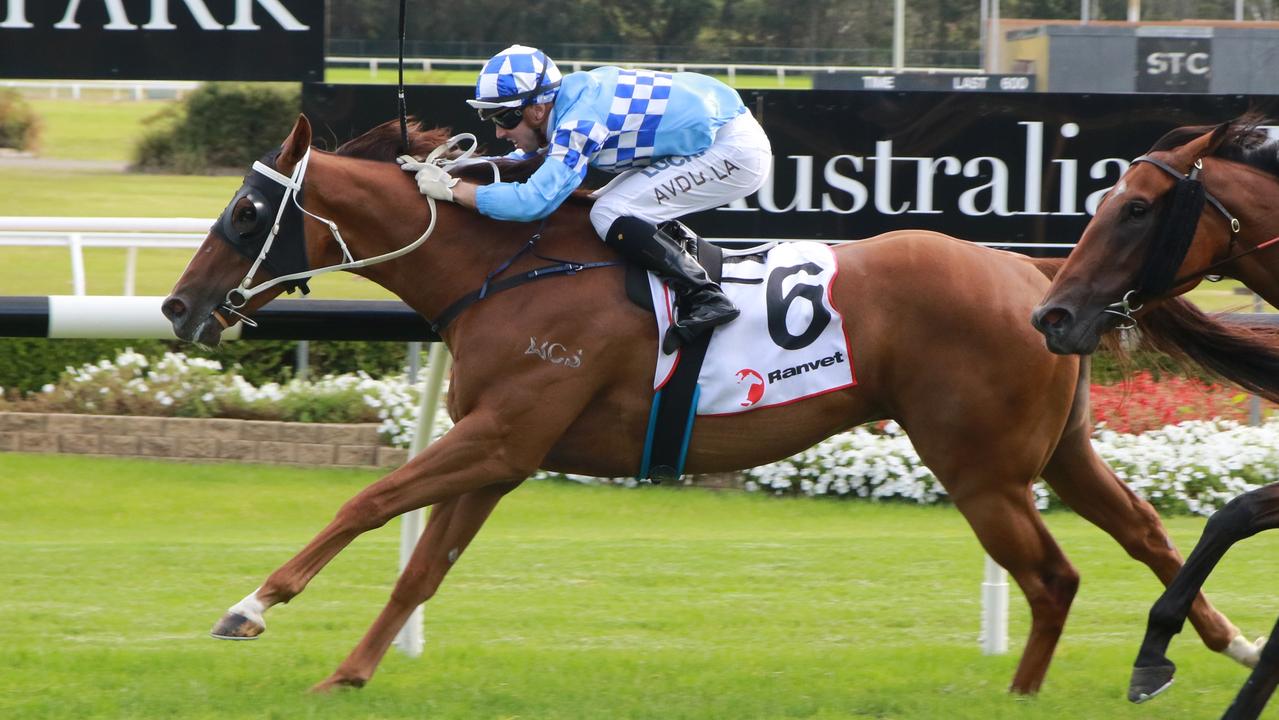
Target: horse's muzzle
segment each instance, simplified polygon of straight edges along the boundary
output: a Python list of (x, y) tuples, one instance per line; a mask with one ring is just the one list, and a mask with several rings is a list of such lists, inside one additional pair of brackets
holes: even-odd
[(1066, 355), (1070, 354), (1089, 355), (1096, 350), (1100, 342), (1102, 330), (1097, 322), (1083, 323), (1079, 322), (1075, 312), (1063, 306), (1046, 304), (1036, 307), (1031, 316), (1031, 324), (1044, 336), (1048, 349), (1055, 354)]
[(175, 335), (180, 339), (211, 347), (219, 345), (223, 325), (214, 318), (211, 308), (206, 312), (193, 312), (189, 303), (176, 294), (165, 299), (161, 306), (162, 313), (171, 322)]

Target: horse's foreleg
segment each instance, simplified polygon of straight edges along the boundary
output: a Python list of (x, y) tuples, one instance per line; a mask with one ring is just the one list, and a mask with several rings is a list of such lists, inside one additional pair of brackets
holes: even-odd
[(535, 417), (515, 425), (503, 415), (476, 412), (463, 418), (444, 436), (401, 467), (363, 490), (342, 506), (335, 518), (303, 550), (268, 577), (264, 584), (228, 611), (213, 629), (213, 636), (226, 639), (250, 639), (264, 631), (263, 613), (275, 604), (287, 602), (298, 594), (333, 557), (363, 532), (380, 527), (396, 516), (496, 483), (520, 481), (533, 472), (562, 427)]
[[(1175, 666), (1165, 655), (1173, 636), (1180, 632), (1197, 599), (1201, 597), (1199, 591), (1216, 565), (1232, 545), (1263, 530), (1279, 527), (1279, 484), (1274, 484), (1244, 494), (1234, 499), (1210, 518), (1203, 533), (1184, 566), (1150, 610), (1146, 633), (1136, 660), (1128, 698), (1134, 702), (1142, 702), (1171, 685)], [(1225, 649), (1227, 654), (1246, 665), (1255, 665), (1258, 661), (1258, 649), (1237, 635)]]
[[(1257, 720), (1279, 683), (1279, 641), (1267, 644), (1261, 652), (1259, 660), (1245, 684), (1223, 716), (1223, 720)], [(1279, 634), (1279, 620), (1270, 633), (1272, 638)]]
[(336, 686), (361, 687), (369, 680), (400, 629), (416, 608), (434, 595), (445, 576), (478, 532), (501, 498), (521, 483), (513, 482), (489, 486), (434, 506), (427, 526), (393, 591), (390, 600), (357, 646), (330, 677), (314, 687), (313, 691), (326, 691)]

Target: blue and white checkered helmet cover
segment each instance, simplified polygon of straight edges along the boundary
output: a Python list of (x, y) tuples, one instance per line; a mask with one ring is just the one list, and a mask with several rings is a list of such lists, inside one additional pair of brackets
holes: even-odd
[[(466, 101), (474, 108), (520, 107), (525, 105), (549, 102), (555, 98), (562, 75), (552, 60), (538, 49), (517, 44), (507, 48), (491, 58), (481, 71), (476, 84), (476, 99)], [(524, 95), (541, 87), (547, 87), (546, 91), (531, 97)]]

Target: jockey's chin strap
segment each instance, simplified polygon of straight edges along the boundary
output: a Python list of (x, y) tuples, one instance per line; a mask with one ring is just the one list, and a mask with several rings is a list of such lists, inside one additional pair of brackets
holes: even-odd
[[(434, 231), (437, 218), (435, 200), (427, 195), (430, 217), (428, 226), (421, 236), (407, 246), (376, 256), (359, 260), (354, 259), (335, 222), (312, 213), (301, 206), (297, 199), (308, 167), (312, 149), (309, 148), (288, 177), (259, 161), (253, 164), (252, 169), (286, 188), (271, 229), (257, 257), (239, 285), (228, 292), (225, 302), (219, 309), (240, 320), (253, 324), (240, 310), (256, 295), (278, 285), (337, 271), (361, 268), (398, 258), (418, 248)], [(252, 287), (252, 279), (264, 261), (276, 238), (285, 209), (291, 201), (302, 212), (327, 226), (333, 238), (341, 248), (344, 261), (334, 265), (276, 277)], [(476, 138), (473, 134), (463, 133), (452, 137), (437, 147), (426, 157), (425, 162), (436, 164), (446, 168), (466, 162), (487, 162), (470, 159), (476, 148)], [(456, 159), (445, 159), (444, 155), (468, 139), (472, 145)], [(498, 169), (493, 165), (496, 179)], [(227, 324), (220, 316), (218, 321)]]

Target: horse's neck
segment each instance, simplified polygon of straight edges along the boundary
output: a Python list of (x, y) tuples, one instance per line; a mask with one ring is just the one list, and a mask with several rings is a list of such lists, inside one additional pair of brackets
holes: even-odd
[[(1229, 247), (1227, 252), (1237, 255), (1279, 236), (1279, 179), (1268, 173), (1244, 166), (1235, 169), (1240, 175), (1231, 181), (1228, 188), (1223, 188), (1221, 200), (1238, 218), (1241, 224), (1241, 234)], [(1279, 247), (1273, 246), (1242, 258), (1231, 267), (1230, 275), (1243, 283), (1273, 306), (1279, 307)]]
[[(436, 201), (438, 216), (434, 230), (419, 248), (402, 257), (362, 269), (359, 274), (391, 291), (420, 313), (435, 320), (451, 303), (480, 288), (490, 274), (512, 261), (502, 278), (549, 262), (542, 257), (583, 262), (597, 261), (608, 255), (590, 227), (587, 207), (573, 204), (561, 209), (543, 225), (503, 222), (486, 218), (452, 203)], [(347, 240), (355, 257), (370, 257), (402, 248), (417, 238), (430, 222), (426, 204), (413, 184), (386, 171), (385, 164), (380, 167), (350, 166), (351, 175), (334, 173), (330, 182), (317, 185), (316, 199), (347, 233)], [(529, 252), (519, 252), (535, 234), (543, 235)]]

